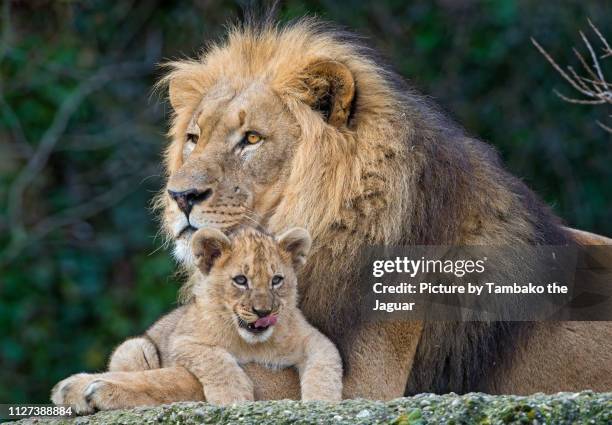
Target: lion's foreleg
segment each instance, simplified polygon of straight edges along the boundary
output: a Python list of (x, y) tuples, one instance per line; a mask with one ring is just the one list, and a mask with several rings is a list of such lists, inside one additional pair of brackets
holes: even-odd
[(350, 350), (347, 354), (348, 366), (344, 381), (343, 398), (362, 398), (387, 400), (403, 396), (412, 365), (417, 346), (422, 332), (422, 322), (381, 322), (364, 324), (352, 341)]
[(108, 369), (110, 371), (140, 371), (161, 368), (161, 361), (156, 347), (153, 341), (146, 337), (137, 337), (126, 340), (115, 349), (110, 359)]
[(119, 372), (109, 372), (97, 374), (80, 374), (74, 375), (58, 383), (52, 390), (51, 399), (56, 404), (64, 404), (73, 406), (77, 413), (82, 414), (90, 413), (100, 410), (109, 410), (170, 403), (180, 401), (202, 401), (204, 397), (201, 384), (192, 374), (182, 367), (172, 367), (141, 371)]

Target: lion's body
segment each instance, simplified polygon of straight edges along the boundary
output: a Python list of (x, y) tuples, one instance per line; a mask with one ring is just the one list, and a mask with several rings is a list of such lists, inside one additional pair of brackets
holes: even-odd
[[(168, 190), (183, 190), (204, 184), (199, 175), (211, 175), (211, 160), (227, 171), (217, 144), (227, 137), (218, 129), (232, 127), (228, 117), (253, 110), (249, 99), (258, 96), (258, 103), (275, 121), (288, 146), (282, 163), (259, 162), (260, 168), (280, 167), (271, 183), (256, 184), (250, 201), (231, 196), (231, 204), (255, 213), (273, 233), (297, 225), (307, 228), (314, 239), (309, 262), (300, 274), (300, 307), (307, 319), (338, 344), (345, 362), (344, 396), (388, 399), (415, 392), (480, 391), (521, 393), (584, 389), (611, 390), (612, 325), (605, 323), (435, 323), (405, 322), (363, 323), (360, 319), (355, 279), (361, 266), (356, 259), (361, 249), (368, 244), (393, 245), (490, 245), (513, 246), (571, 243), (571, 238), (551, 212), (524, 184), (505, 170), (491, 147), (469, 136), (408, 87), (395, 74), (381, 67), (369, 51), (347, 36), (306, 20), (281, 28), (270, 26), (233, 29), (226, 43), (210, 48), (199, 61), (176, 63), (167, 78), (175, 114), (167, 156)], [(223, 210), (229, 194), (218, 187), (225, 178), (247, 184), (229, 172), (214, 177), (215, 196), (193, 209), (188, 224), (237, 215), (236, 208)], [(176, 240), (178, 257), (189, 267), (189, 258), (181, 254), (186, 239), (178, 224), (183, 215), (165, 193), (160, 198), (168, 233)], [(267, 379), (254, 385), (286, 389), (286, 394), (295, 394), (296, 376), (263, 373)], [(201, 141), (185, 156), (185, 135), (196, 122)], [(216, 93), (235, 93), (221, 106)]]

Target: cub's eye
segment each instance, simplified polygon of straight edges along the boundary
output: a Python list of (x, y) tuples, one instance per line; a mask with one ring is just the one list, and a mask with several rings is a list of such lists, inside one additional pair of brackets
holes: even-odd
[(276, 275), (271, 279), (271, 283), (273, 287), (278, 287), (282, 284), (284, 279), (283, 276), (277, 275)]
[(234, 277), (233, 277), (232, 281), (233, 280), (235, 284), (241, 287), (247, 287), (247, 278), (243, 275), (238, 275)]
[(244, 140), (247, 144), (253, 145), (258, 143), (262, 141), (263, 140), (263, 136), (262, 136), (256, 132), (252, 131), (248, 131), (245, 135)]
[(192, 134), (187, 134), (186, 138), (187, 142), (190, 142), (194, 144), (197, 144), (199, 138), (200, 137), (196, 134), (190, 133)]

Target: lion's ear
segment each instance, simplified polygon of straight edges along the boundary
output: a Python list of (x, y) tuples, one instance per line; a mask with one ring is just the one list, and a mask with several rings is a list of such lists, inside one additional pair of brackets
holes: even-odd
[(337, 127), (341, 127), (346, 125), (348, 121), (355, 93), (355, 83), (352, 73), (347, 66), (339, 62), (330, 60), (328, 61), (317, 61), (306, 68), (305, 73), (305, 84), (308, 89), (306, 101), (313, 109), (320, 111), (326, 119), (329, 124)]
[(186, 97), (188, 92), (188, 88), (184, 82), (179, 80), (175, 78), (169, 82), (168, 89), (168, 95), (170, 103), (175, 112), (179, 110), (186, 105)]
[(312, 242), (310, 235), (306, 229), (296, 227), (289, 230), (277, 237), (277, 240), (281, 249), (289, 253), (292, 259), (293, 265), (298, 267), (305, 264), (307, 256), (310, 250)]
[(207, 80), (203, 65), (199, 62), (186, 60), (187, 61), (175, 61), (164, 64), (163, 67), (171, 70), (156, 86), (161, 87), (167, 85), (168, 89), (168, 98), (173, 109), (177, 112), (183, 108), (188, 106), (192, 106), (200, 101), (204, 93)]
[(227, 236), (218, 229), (210, 228), (202, 228), (195, 233), (192, 238), (191, 245), (192, 251), (198, 268), (205, 274), (209, 273), (216, 259), (225, 251), (231, 248), (231, 242)]

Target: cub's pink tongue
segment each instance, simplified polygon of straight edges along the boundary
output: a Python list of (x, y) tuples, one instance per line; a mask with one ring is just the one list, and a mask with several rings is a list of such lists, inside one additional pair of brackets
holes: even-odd
[(258, 319), (254, 324), (255, 328), (259, 328), (271, 326), (275, 324), (277, 320), (277, 316), (275, 315), (269, 315)]

